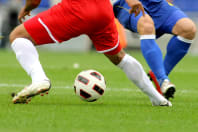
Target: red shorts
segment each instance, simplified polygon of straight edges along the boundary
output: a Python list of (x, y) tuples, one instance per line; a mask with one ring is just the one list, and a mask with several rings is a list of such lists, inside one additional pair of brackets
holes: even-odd
[(47, 44), (52, 43), (60, 43), (62, 42), (78, 36), (82, 34), (86, 34), (89, 36), (98, 52), (103, 53), (109, 54), (113, 55), (117, 53), (121, 50), (121, 47), (118, 39), (118, 35), (114, 20), (114, 16), (111, 4), (110, 4), (109, 0), (101, 0), (97, 1), (93, 0), (62, 0), (62, 2), (54, 6), (48, 10), (41, 13), (29, 20), (24, 23), (25, 28), (30, 35), (35, 41), (37, 45)]

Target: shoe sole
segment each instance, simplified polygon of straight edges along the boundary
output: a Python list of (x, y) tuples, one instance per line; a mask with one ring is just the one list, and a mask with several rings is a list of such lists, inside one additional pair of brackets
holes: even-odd
[(174, 98), (174, 94), (176, 91), (175, 87), (171, 87), (164, 93), (164, 97), (169, 100), (169, 98)]
[[(44, 94), (48, 94), (48, 92), (51, 88), (51, 83), (48, 89), (42, 89), (37, 92), (37, 93), (29, 95), (19, 97), (19, 98), (13, 101), (14, 104), (26, 104), (24, 103), (28, 104), (31, 100), (31, 98), (35, 96), (41, 94), (39, 95), (44, 96)], [(14, 94), (13, 92), (12, 97)]]

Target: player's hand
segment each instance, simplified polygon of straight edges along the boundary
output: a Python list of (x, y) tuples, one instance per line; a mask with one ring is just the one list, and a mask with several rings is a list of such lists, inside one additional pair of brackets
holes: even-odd
[(41, 1), (42, 0), (26, 0), (26, 4), (25, 5), (21, 10), (19, 14), (18, 19), (20, 22), (21, 23), (23, 23), (24, 19), (25, 21), (25, 16), (30, 16), (30, 12), (34, 9), (38, 7)]
[(145, 14), (144, 9), (142, 3), (138, 0), (126, 0), (126, 1), (131, 8), (129, 11), (129, 13), (134, 13), (136, 17), (138, 14), (139, 16), (139, 14), (142, 10), (143, 17)]
[(19, 22), (22, 23), (23, 23), (24, 19), (25, 21), (25, 16), (30, 16), (30, 14), (31, 10), (27, 10), (26, 7), (23, 7), (19, 13), (18, 18)]

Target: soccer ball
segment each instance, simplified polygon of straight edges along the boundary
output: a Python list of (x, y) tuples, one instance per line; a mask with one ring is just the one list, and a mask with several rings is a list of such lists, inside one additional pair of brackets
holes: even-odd
[(76, 78), (74, 84), (74, 88), (76, 95), (80, 97), (82, 100), (90, 102), (96, 101), (98, 99), (103, 95), (106, 88), (106, 85), (105, 80), (102, 74), (95, 70), (86, 70), (81, 72), (76, 76)]

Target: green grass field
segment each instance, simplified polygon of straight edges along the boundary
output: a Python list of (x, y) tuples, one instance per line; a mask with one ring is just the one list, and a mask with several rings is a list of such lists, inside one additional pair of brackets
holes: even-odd
[[(133, 84), (129, 81), (123, 72), (112, 64), (102, 55), (94, 52), (86, 53), (72, 53), (40, 52), (40, 59), (46, 72), (52, 83), (52, 88), (49, 94), (43, 97), (39, 96), (33, 98), (29, 104), (12, 104), (10, 94), (21, 90), (24, 86), (29, 84), (31, 80), (26, 74), (15, 59), (15, 55), (10, 51), (0, 51), (0, 132), (56, 132), (138, 132), (198, 132), (198, 67), (198, 57), (188, 56), (177, 66), (171, 74), (170, 78), (177, 87), (176, 96), (174, 100), (171, 100), (174, 107), (153, 107), (147, 97)], [(90, 103), (81, 101), (74, 93), (73, 84), (76, 75), (82, 70), (86, 70), (87, 69), (96, 69), (104, 75), (107, 83), (107, 89), (103, 97), (97, 101)], [(147, 72), (149, 69), (139, 52), (128, 52), (138, 59), (143, 65)], [(78, 62), (80, 66), (77, 70), (72, 65)]]

